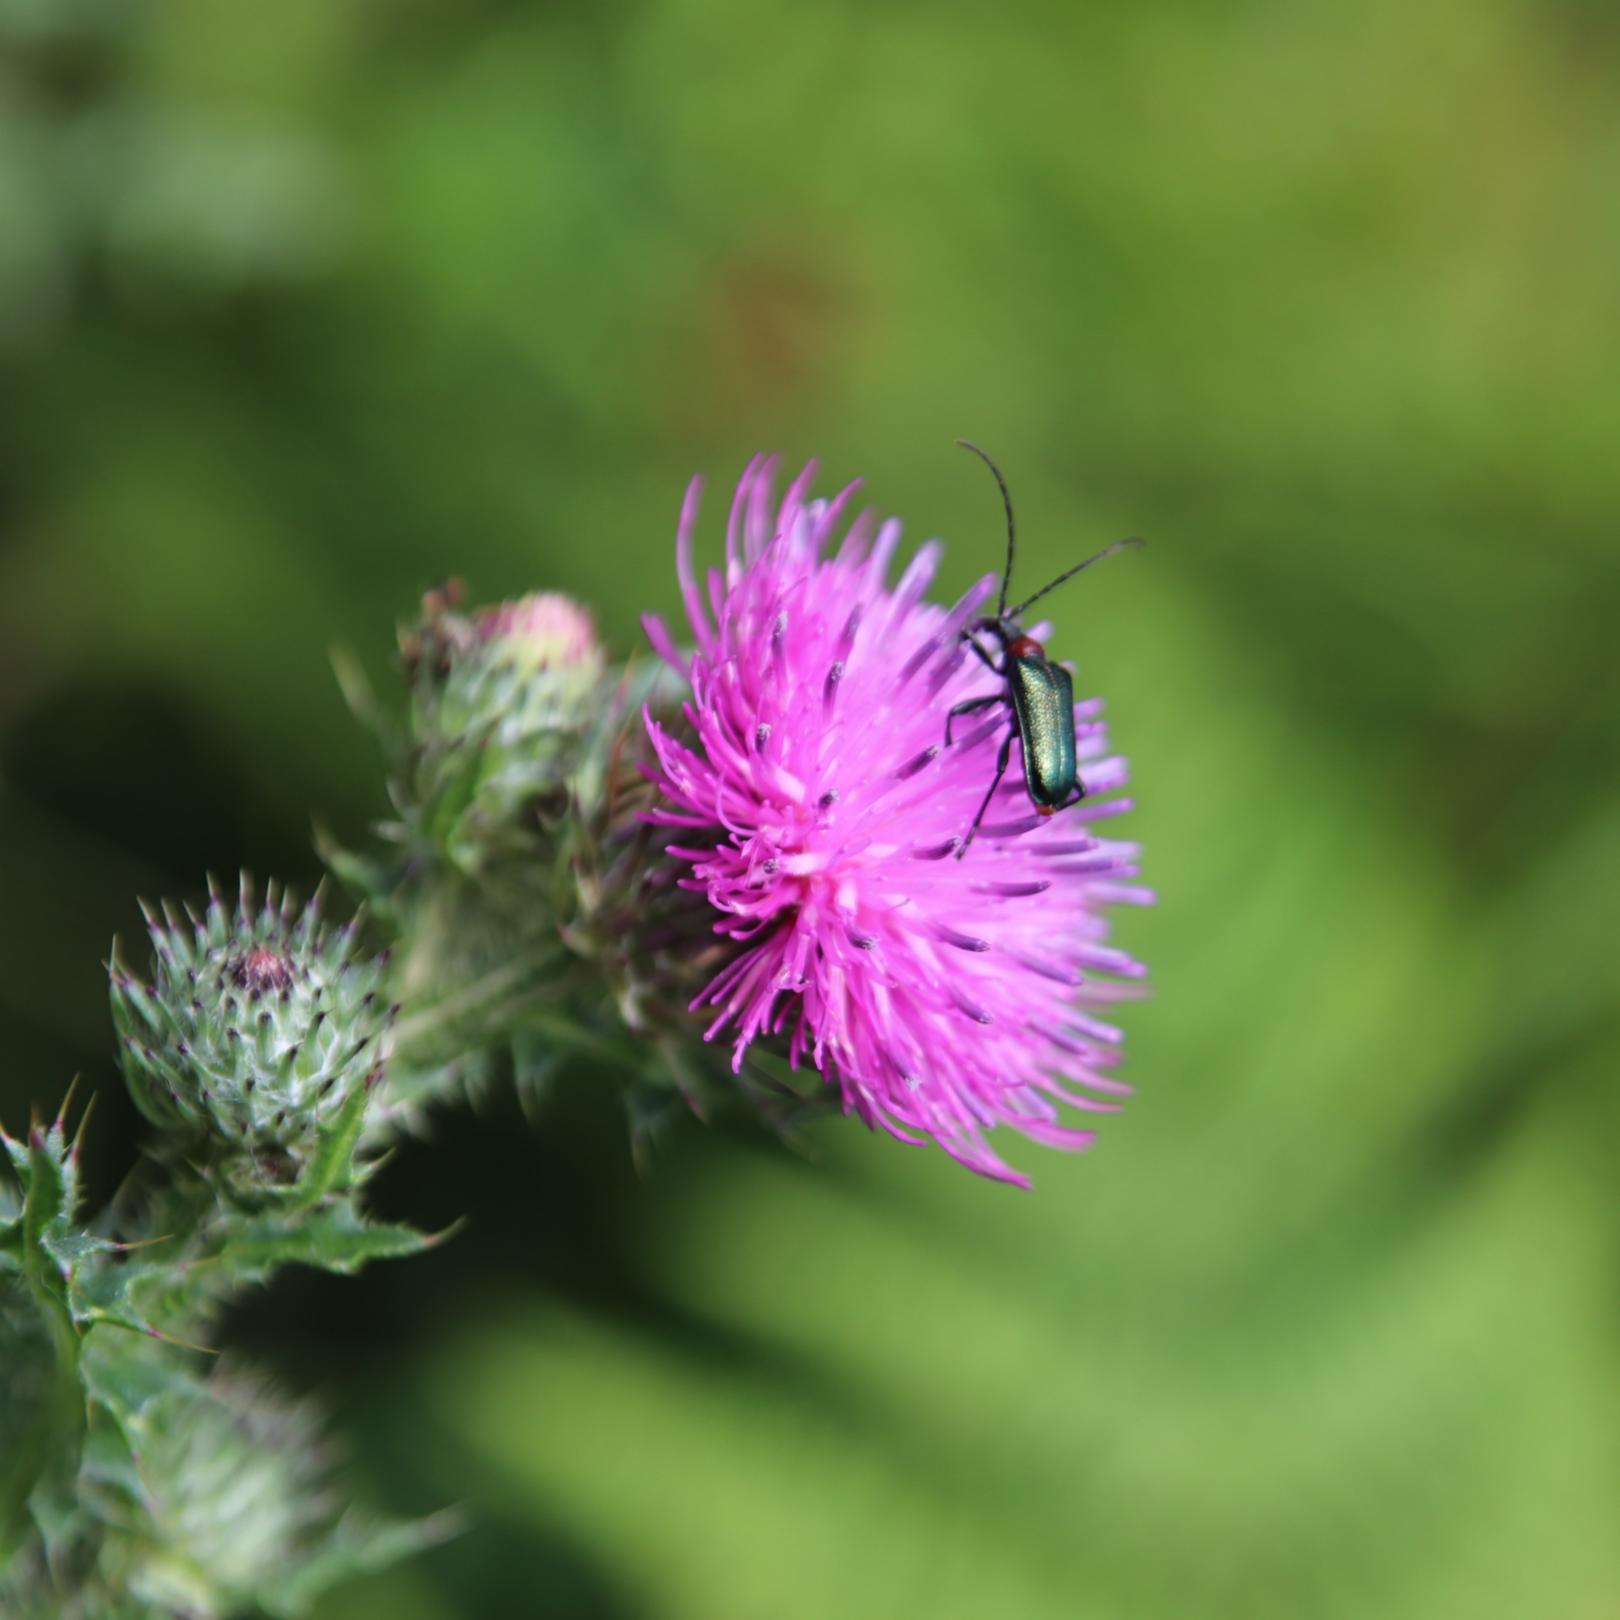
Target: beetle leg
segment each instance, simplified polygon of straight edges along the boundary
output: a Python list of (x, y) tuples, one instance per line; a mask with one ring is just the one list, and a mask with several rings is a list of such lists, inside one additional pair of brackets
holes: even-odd
[(1006, 701), (1005, 693), (998, 693), (958, 703), (948, 712), (945, 733), (945, 747), (952, 746), (952, 723), (955, 718), (973, 713), (996, 704)]
[(1057, 808), (1066, 809), (1078, 804), (1086, 797), (1086, 789), (1077, 774), (1076, 783), (1072, 798), (1067, 799)]
[(995, 775), (986, 793), (965, 839), (955, 853), (955, 859), (959, 860), (964, 857), (976, 834), (988, 809), (991, 800), (1008, 768), (1013, 740), (1017, 734), (1016, 727), (1009, 731), (999, 753)]
[(998, 675), (1004, 675), (1005, 671), (997, 665), (992, 656), (986, 651), (973, 632), (969, 630), (963, 632), (962, 639), (988, 668)]

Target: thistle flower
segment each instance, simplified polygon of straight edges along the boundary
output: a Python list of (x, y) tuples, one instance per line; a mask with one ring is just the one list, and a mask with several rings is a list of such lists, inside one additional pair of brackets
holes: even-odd
[(333, 1186), (345, 1183), (365, 1104), (383, 1072), (383, 1043), (394, 1016), (381, 993), (384, 961), (355, 956), (357, 921), (337, 930), (319, 924), (319, 895), (300, 911), (272, 885), (259, 905), (245, 876), (234, 913), (214, 887), (203, 915), (146, 912), (155, 962), (152, 983), (142, 983), (115, 959), (110, 971), (112, 1004), (126, 1077), (139, 1108), (160, 1127), (210, 1136), (222, 1150), (233, 1190), (251, 1194), (298, 1186), (308, 1164), (322, 1158), (321, 1178)]
[(662, 798), (650, 818), (679, 832), (669, 854), (690, 866), (683, 885), (705, 897), (731, 955), (692, 1005), (709, 1009), (708, 1039), (729, 1036), (735, 1070), (756, 1041), (784, 1050), (795, 1066), (808, 1059), (840, 1094), (844, 1109), (910, 1143), (930, 1139), (977, 1173), (1027, 1186), (986, 1140), (997, 1125), (1053, 1147), (1086, 1148), (1095, 1136), (1065, 1116), (1112, 1111), (1129, 1088), (1111, 1075), (1123, 1035), (1099, 1010), (1132, 994), (1145, 968), (1108, 943), (1107, 906), (1152, 901), (1136, 884), (1138, 846), (1096, 835), (1094, 828), (1124, 810), (1125, 761), (1109, 753), (1098, 700), (1076, 704), (1078, 754), (1088, 802), (1052, 818), (1034, 814), (1014, 764), (965, 860), (953, 860), (989, 783), (1008, 722), (1004, 709), (943, 745), (948, 709), (994, 689), (994, 677), (965, 651), (960, 635), (996, 587), (987, 575), (948, 608), (924, 600), (941, 548), (932, 540), (918, 549), (893, 585), (886, 580), (901, 538), (898, 521), (843, 523), (857, 484), (827, 502), (807, 500), (813, 463), (773, 505), (774, 460), (754, 460), (738, 486), (727, 531), (725, 568), (699, 583), (692, 560), (699, 482), (690, 485), (678, 526), (677, 567), (696, 651), (684, 655), (661, 620), (645, 621), (653, 646), (691, 685), (680, 734), (646, 715)]

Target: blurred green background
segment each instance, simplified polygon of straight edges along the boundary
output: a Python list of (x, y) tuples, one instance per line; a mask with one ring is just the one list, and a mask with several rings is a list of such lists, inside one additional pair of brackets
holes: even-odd
[(1103, 694), (1134, 772), (1159, 910), (1127, 921), (1157, 990), (1130, 1018), (1136, 1100), (1087, 1160), (1023, 1151), (1032, 1196), (831, 1122), (801, 1163), (741, 1126), (678, 1131), (637, 1178), (608, 1084), (577, 1073), (536, 1131), (499, 1101), (391, 1166), (383, 1204), (428, 1226), (471, 1213), (457, 1243), (351, 1283), (290, 1278), (243, 1310), (232, 1337), (335, 1406), (356, 1490), (403, 1513), (464, 1502), (474, 1528), (411, 1566), (335, 1594), (320, 1620), (796, 1620), (827, 1616), (1599, 1617), (1620, 1614), (1620, 1219), (1614, 1200), (1620, 868), (1620, 14), (1598, 0), (1371, 0), (1365, 4), (531, 4), (513, 0), (0, 0), (0, 1115), (11, 1122), (82, 1070), (100, 1097), (96, 1173), (109, 1186), (139, 1137), (113, 1067), (100, 960), (142, 893), (194, 894), (205, 866), (313, 880), (312, 812), (355, 841), (382, 806), (378, 763), (337, 697), (327, 649), (343, 642), (386, 682), (393, 625), (431, 580), (456, 572), (484, 599), (549, 585), (590, 600), (617, 648), (639, 645), (638, 612), (674, 607), (671, 532), (688, 472), (710, 474), (709, 544), (730, 482), (756, 447), (809, 456), (950, 546), (944, 590), (996, 564), (1001, 524), (990, 480), (951, 441), (970, 434), (1002, 460), (1020, 506), (1029, 581), (1129, 531), (1153, 544), (1064, 594), (1054, 645)]

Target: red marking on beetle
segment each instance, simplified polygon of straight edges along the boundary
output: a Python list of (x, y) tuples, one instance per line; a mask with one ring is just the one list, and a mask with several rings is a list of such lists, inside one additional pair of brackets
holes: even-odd
[(1035, 807), (1038, 815), (1045, 817), (1050, 817), (1056, 813), (1056, 806), (1040, 805)]
[(1044, 646), (1034, 638), (1026, 635), (1020, 635), (1009, 640), (1007, 651), (1014, 658), (1035, 658), (1044, 659), (1045, 655)]

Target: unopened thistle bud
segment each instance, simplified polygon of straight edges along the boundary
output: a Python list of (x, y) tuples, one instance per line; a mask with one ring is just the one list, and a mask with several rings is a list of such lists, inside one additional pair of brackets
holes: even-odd
[[(663, 1094), (699, 1089), (671, 1071), (695, 1071), (674, 1048), (692, 1046), (688, 1004), (715, 945), (710, 917), (678, 887), (679, 872), (654, 858), (672, 835), (645, 819), (657, 796), (647, 773), (654, 757), (641, 719), (648, 707), (673, 719), (675, 681), (654, 661), (610, 669), (586, 612), (564, 596), (542, 592), (478, 609), (463, 609), (458, 586), (428, 593), (419, 626), (401, 638), (411, 702), (404, 739), (395, 749), (393, 796), (401, 815), (382, 831), (404, 854), (394, 861), (360, 859), (328, 843), (326, 859), (396, 926), (401, 943), (393, 984), (409, 1011), (398, 1031), (399, 1056), (378, 1128), (413, 1121), (426, 1103), (481, 1081), (491, 1059), (509, 1063), (522, 1095), (538, 1091), (564, 1054), (586, 1052), (627, 1077), (654, 1074)], [(357, 694), (362, 717), (375, 712), (366, 694)]]
[(523, 597), (482, 608), (473, 617), (474, 630), (484, 646), (507, 656), (519, 666), (591, 679), (602, 670), (602, 656), (591, 619), (579, 605), (560, 593), (531, 593)]
[(223, 1616), (249, 1613), (302, 1614), (325, 1586), (442, 1538), (452, 1526), (444, 1518), (409, 1524), (374, 1521), (352, 1509), (342, 1513), (331, 1479), (334, 1454), (319, 1413), (306, 1404), (289, 1402), (261, 1380), (225, 1362), (207, 1378), (167, 1379), (141, 1403), (140, 1511), (112, 1519), (104, 1534), (94, 1580), (99, 1602), (74, 1614)]
[(466, 614), (459, 610), (460, 588), (452, 583), (427, 595), (420, 626), (400, 637), (412, 693), (408, 758), (400, 771), (399, 796), (412, 830), (461, 870), (477, 874), (505, 855), (533, 853), (545, 831), (567, 808), (566, 785), (592, 723), (604, 660), (590, 617), (569, 598), (553, 593), (534, 594)]
[(319, 923), (319, 894), (301, 911), (272, 885), (259, 905), (245, 877), (234, 912), (212, 886), (204, 914), (146, 911), (154, 958), (151, 983), (143, 983), (114, 959), (111, 969), (112, 1008), (131, 1094), (147, 1117), (162, 1128), (205, 1139), (236, 1192), (297, 1190), (309, 1163), (337, 1151), (345, 1162), (325, 1165), (327, 1184), (339, 1185), (350, 1176), (345, 1145), (352, 1149), (369, 1093), (382, 1076), (387, 1034), (394, 1017), (381, 989), (385, 959), (363, 959), (354, 952), (358, 920), (335, 930)]

